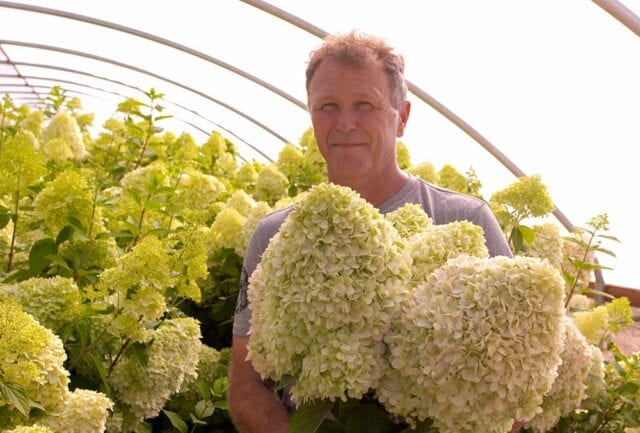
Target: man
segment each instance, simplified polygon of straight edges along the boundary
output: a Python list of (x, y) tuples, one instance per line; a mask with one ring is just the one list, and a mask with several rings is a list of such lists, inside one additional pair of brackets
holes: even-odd
[[(350, 187), (385, 214), (409, 202), (421, 204), (436, 225), (465, 219), (483, 227), (487, 246), (491, 255), (511, 255), (509, 247), (488, 206), (481, 200), (435, 187), (401, 171), (396, 163), (395, 146), (397, 138), (402, 136), (408, 120), (411, 106), (406, 99), (407, 88), (404, 78), (404, 60), (384, 40), (360, 33), (353, 33), (328, 37), (320, 48), (312, 53), (307, 69), (307, 82), (308, 106), (318, 147), (327, 164), (329, 181)], [(241, 433), (287, 433), (290, 416), (289, 410), (273, 391), (273, 383), (264, 382), (246, 359), (250, 312), (247, 301), (247, 280), (257, 265), (264, 250), (288, 214), (291, 209), (285, 209), (266, 216), (256, 230), (246, 253), (234, 328), (229, 395), (232, 420)]]

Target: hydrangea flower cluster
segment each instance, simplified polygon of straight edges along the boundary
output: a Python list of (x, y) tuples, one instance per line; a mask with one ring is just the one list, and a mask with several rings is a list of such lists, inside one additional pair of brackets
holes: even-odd
[(69, 159), (81, 159), (85, 157), (87, 153), (82, 134), (80, 129), (76, 120), (69, 112), (61, 111), (55, 115), (48, 125), (43, 131), (41, 137), (41, 149), (43, 153), (48, 160), (61, 161)]
[[(0, 372), (2, 372), (2, 381), (23, 389), (29, 398), (42, 406), (47, 410), (52, 410), (63, 402), (67, 392), (68, 378), (68, 372), (62, 367), (66, 357), (62, 342), (52, 331), (42, 326), (30, 315), (24, 312), (14, 303), (10, 301), (0, 301)], [(11, 402), (4, 400), (0, 395), (0, 408), (7, 405), (10, 409), (9, 420), (0, 420), (0, 427), (5, 423), (10, 423), (9, 427), (15, 426), (20, 418), (18, 412), (13, 407)]]
[(405, 143), (401, 141), (396, 141), (396, 161), (398, 166), (401, 170), (405, 170), (411, 167), (411, 160), (410, 153)]
[(408, 293), (404, 283), (409, 275), (409, 266), (399, 246), (401, 239), (391, 224), (370, 204), (349, 188), (327, 184), (322, 184), (314, 187), (297, 203), (265, 251), (260, 264), (250, 278), (249, 298), (254, 312), (251, 321), (249, 357), (262, 377), (279, 380), (286, 374), (298, 379), (290, 390), (296, 404), (319, 398), (339, 399), (359, 398), (371, 388), (375, 388), (386, 365), (383, 337), (400, 314), (399, 306)]
[(45, 187), (36, 197), (33, 203), (35, 211), (40, 215), (44, 222), (46, 228), (55, 235), (66, 225), (68, 225), (68, 217), (73, 215), (85, 228), (90, 226), (93, 213), (92, 199), (91, 192), (85, 179), (77, 171), (64, 171), (57, 176), (54, 180), (48, 183)]
[(270, 165), (263, 168), (259, 173), (255, 188), (254, 197), (258, 200), (262, 200), (272, 204), (279, 199), (287, 195), (287, 187), (289, 186), (289, 182), (286, 177), (278, 169), (276, 165)]
[(21, 194), (25, 191), (27, 187), (39, 180), (46, 172), (43, 158), (33, 147), (31, 143), (23, 139), (18, 138), (16, 139), (8, 140), (3, 145), (0, 155), (0, 173), (4, 174), (0, 178), (0, 197), (18, 192)]
[(204, 221), (211, 217), (211, 203), (215, 202), (220, 196), (227, 191), (223, 183), (215, 177), (203, 173), (196, 170), (189, 170), (180, 176), (175, 198), (175, 204), (182, 213), (186, 213), (190, 221)]
[(601, 305), (587, 311), (576, 311), (571, 316), (574, 322), (589, 343), (598, 346), (604, 343), (605, 338), (613, 333), (617, 332), (621, 329), (634, 323), (631, 315), (631, 311), (629, 299), (625, 297), (619, 297), (606, 304)]
[(32, 315), (40, 324), (54, 331), (59, 331), (66, 323), (74, 323), (82, 314), (83, 310), (80, 291), (72, 279), (56, 276), (51, 278), (31, 278), (20, 283), (0, 285), (0, 300), (13, 300), (27, 313)]
[(528, 420), (535, 415), (544, 395), (551, 387), (561, 360), (564, 309), (563, 304), (563, 281), (558, 272), (546, 262), (535, 258), (517, 257), (513, 259), (504, 257), (482, 258), (459, 256), (433, 272), (424, 283), (417, 286), (412, 307), (401, 317), (385, 340), (389, 344), (391, 368), (386, 371), (377, 393), (378, 398), (390, 412), (413, 422), (432, 417), (440, 432), (507, 432), (513, 419)]
[(196, 377), (196, 370), (201, 344), (200, 340), (201, 336), (198, 322), (191, 318), (167, 319), (156, 329), (146, 331), (145, 341), (152, 343), (148, 351), (148, 364), (145, 368), (134, 358), (125, 358), (115, 366), (110, 377), (110, 382), (120, 402), (126, 405), (125, 423), (132, 427), (145, 418), (157, 416), (171, 395), (179, 391), (185, 379)]
[(409, 203), (391, 212), (386, 214), (385, 218), (390, 221), (403, 239), (407, 239), (414, 235), (419, 233), (432, 224), (432, 220), (418, 204)]
[(80, 389), (76, 389), (72, 392), (67, 392), (63, 403), (49, 413), (43, 418), (38, 421), (41, 425), (48, 427), (54, 432), (77, 433), (103, 433), (106, 427), (106, 423), (110, 410), (113, 406), (113, 402), (103, 394), (90, 390)]
[(545, 395), (541, 406), (542, 412), (538, 414), (531, 420), (526, 425), (536, 432), (542, 433), (550, 430), (558, 421), (561, 417), (569, 414), (580, 405), (581, 401), (586, 397), (586, 378), (592, 367), (593, 356), (591, 347), (578, 329), (568, 317), (563, 317), (564, 335), (564, 347), (561, 354), (562, 362), (558, 370), (558, 375), (554, 382), (550, 391)]
[(200, 349), (199, 359), (197, 367), (197, 379), (192, 377), (186, 378), (181, 387), (180, 391), (172, 396), (166, 407), (179, 414), (184, 418), (188, 418), (194, 407), (202, 398), (198, 389), (198, 383), (211, 387), (216, 379), (226, 377), (228, 372), (228, 364), (230, 353), (230, 348), (225, 348), (219, 351), (203, 344)]
[(267, 215), (272, 212), (271, 208), (265, 201), (258, 201), (256, 204), (248, 215), (241, 228), (239, 236), (239, 240), (235, 247), (236, 254), (241, 257), (244, 256), (252, 235), (260, 220)]
[(415, 166), (410, 167), (407, 172), (416, 176), (422, 179), (427, 182), (434, 184), (438, 184), (439, 180), (438, 173), (433, 164), (428, 162), (424, 162), (419, 164)]
[(535, 217), (541, 217), (553, 211), (555, 207), (546, 188), (538, 174), (530, 177), (521, 177), (516, 181), (508, 186), (504, 189), (493, 194), (490, 199), (491, 205), (499, 207), (506, 207), (516, 221), (520, 221), (526, 218)]
[(2, 433), (56, 433), (48, 427), (41, 426), (37, 425), (31, 426), (19, 426), (13, 429), (9, 430), (2, 430)]
[(407, 251), (412, 260), (412, 280), (414, 285), (426, 280), (430, 273), (445, 264), (447, 260), (462, 255), (466, 255), (484, 258), (489, 257), (488, 249), (485, 244), (484, 233), (481, 227), (467, 221), (456, 221), (441, 225), (431, 225), (421, 232), (407, 240)]
[(523, 250), (518, 254), (531, 257), (537, 257), (543, 259), (547, 259), (556, 269), (561, 269), (563, 258), (563, 241), (558, 226), (555, 224), (549, 222), (539, 225), (535, 225), (531, 227), (535, 235), (532, 244), (524, 244)]
[(294, 179), (301, 170), (305, 162), (303, 153), (290, 143), (287, 143), (278, 154), (277, 167), (280, 172), (289, 179)]
[(191, 299), (197, 302), (201, 301), (201, 293), (200, 288), (196, 282), (200, 279), (205, 279), (208, 275), (208, 270), (207, 266), (208, 252), (203, 237), (196, 232), (182, 230), (173, 234), (167, 240), (170, 244), (170, 266), (173, 277), (172, 283), (176, 289), (178, 296)]
[(232, 194), (228, 201), (227, 201), (226, 205), (233, 208), (239, 212), (243, 217), (248, 217), (251, 212), (256, 205), (256, 201), (248, 194), (242, 190), (238, 190)]
[(243, 242), (240, 233), (245, 222), (246, 218), (235, 209), (229, 206), (225, 206), (221, 212), (219, 212), (211, 226), (208, 238), (208, 248), (210, 252), (225, 248), (239, 250), (242, 246)]

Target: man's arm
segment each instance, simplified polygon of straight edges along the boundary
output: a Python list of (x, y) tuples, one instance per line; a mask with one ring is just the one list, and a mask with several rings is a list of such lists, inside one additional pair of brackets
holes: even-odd
[(237, 430), (241, 433), (287, 433), (290, 415), (283, 404), (275, 393), (272, 384), (263, 381), (250, 362), (246, 360), (247, 352), (248, 337), (233, 336), (228, 399), (229, 401), (231, 418)]

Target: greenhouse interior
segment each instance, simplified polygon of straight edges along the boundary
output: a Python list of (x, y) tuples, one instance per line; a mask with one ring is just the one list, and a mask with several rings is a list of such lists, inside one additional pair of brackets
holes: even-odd
[[(633, 195), (640, 125), (640, 0), (594, 0), (590, 2), (514, 2), (505, 0), (434, 2), (238, 0), (168, 2), (51, 0), (0, 1), (0, 433), (244, 432), (496, 432), (640, 432), (640, 274), (634, 245), (640, 245)], [(386, 210), (327, 170), (331, 160), (313, 124), (312, 81), (307, 65), (329, 35), (350, 34), (378, 37), (404, 57), (408, 121), (389, 148), (400, 173), (424, 186), (483, 204), (508, 252), (493, 251), (488, 228), (464, 217), (438, 220), (428, 206), (412, 203)], [(337, 60), (347, 71), (365, 71), (376, 62), (350, 64)]]

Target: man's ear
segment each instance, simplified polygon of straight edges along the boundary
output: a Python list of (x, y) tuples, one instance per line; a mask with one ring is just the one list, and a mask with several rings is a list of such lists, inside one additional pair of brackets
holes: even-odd
[(402, 137), (404, 133), (405, 128), (409, 118), (411, 107), (411, 103), (408, 101), (404, 101), (401, 108), (399, 110), (400, 121), (398, 125), (397, 132), (397, 137)]

